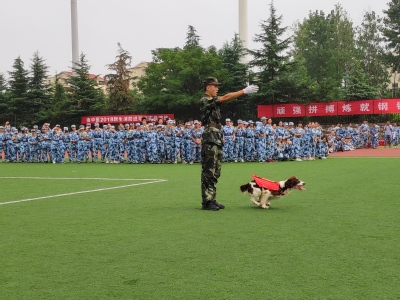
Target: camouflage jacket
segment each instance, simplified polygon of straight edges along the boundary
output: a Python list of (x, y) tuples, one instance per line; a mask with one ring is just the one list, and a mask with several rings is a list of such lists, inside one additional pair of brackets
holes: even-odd
[(200, 105), (201, 119), (202, 123), (204, 126), (204, 130), (202, 136), (202, 143), (212, 143), (218, 145), (222, 145), (223, 143), (221, 125), (222, 118), (221, 116), (220, 107), (221, 103), (218, 101), (219, 97), (212, 97), (206, 94), (204, 94), (200, 101)]

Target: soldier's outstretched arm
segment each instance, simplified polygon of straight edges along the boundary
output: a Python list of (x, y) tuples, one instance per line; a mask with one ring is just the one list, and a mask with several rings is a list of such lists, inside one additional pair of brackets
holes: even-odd
[(258, 91), (259, 87), (255, 85), (250, 85), (248, 86), (242, 90), (236, 92), (232, 92), (219, 97), (219, 102), (225, 102), (233, 100), (245, 94), (248, 94), (255, 93)]

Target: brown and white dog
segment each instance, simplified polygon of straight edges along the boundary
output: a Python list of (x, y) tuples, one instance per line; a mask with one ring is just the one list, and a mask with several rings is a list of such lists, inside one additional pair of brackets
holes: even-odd
[(240, 186), (241, 192), (250, 194), (251, 199), (250, 200), (257, 206), (267, 209), (270, 207), (270, 202), (272, 199), (279, 198), (285, 195), (289, 194), (292, 189), (305, 190), (303, 187), (306, 183), (296, 178), (298, 177), (293, 176), (284, 181), (275, 182), (253, 175), (254, 180), (244, 185)]

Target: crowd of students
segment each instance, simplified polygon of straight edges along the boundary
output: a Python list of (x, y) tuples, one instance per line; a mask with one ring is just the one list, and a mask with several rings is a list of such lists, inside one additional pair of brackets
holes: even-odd
[[(0, 158), (7, 162), (16, 162), (81, 163), (93, 162), (116, 163), (170, 163), (175, 164), (179, 162), (191, 164), (201, 161), (201, 143), (203, 128), (200, 121), (190, 120), (186, 123), (169, 119), (165, 123), (162, 118), (153, 123), (143, 118), (141, 123), (110, 125), (90, 124), (66, 127), (56, 126), (51, 128), (49, 123), (45, 123), (40, 129), (36, 125), (31, 129), (25, 128), (17, 129), (7, 122), (4, 126), (0, 126)], [(318, 122), (311, 122), (307, 124), (279, 121), (276, 125), (271, 118), (262, 117), (258, 122), (237, 120), (236, 127), (229, 118), (222, 130), (224, 139), (223, 162), (269, 162), (291, 160), (296, 161), (324, 159), (332, 152), (355, 150), (361, 148), (377, 148), (380, 137), (384, 138), (384, 146), (398, 148), (400, 128), (396, 122), (392, 126), (389, 121), (381, 128), (375, 123), (369, 124), (366, 120), (360, 125), (349, 125), (336, 124), (324, 129)]]

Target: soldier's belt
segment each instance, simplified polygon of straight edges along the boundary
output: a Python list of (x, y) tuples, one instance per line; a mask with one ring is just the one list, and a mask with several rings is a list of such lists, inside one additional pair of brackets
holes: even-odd
[(212, 122), (205, 125), (205, 127), (211, 128), (215, 128), (220, 130), (221, 128), (221, 124), (217, 124), (217, 123)]

